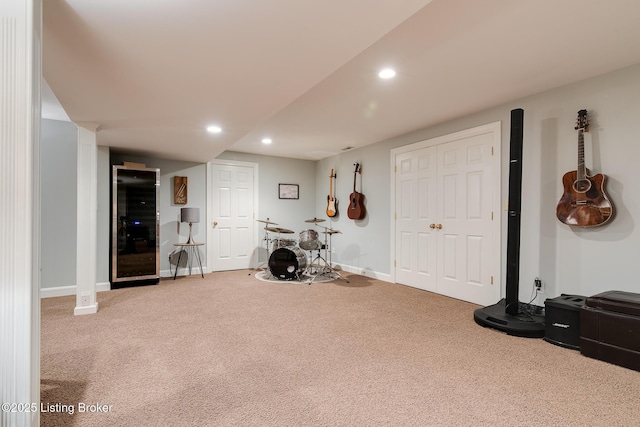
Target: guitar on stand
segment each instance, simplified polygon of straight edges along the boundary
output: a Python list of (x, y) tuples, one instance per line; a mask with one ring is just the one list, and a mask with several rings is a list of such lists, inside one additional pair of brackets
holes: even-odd
[(604, 189), (606, 178), (604, 174), (589, 175), (589, 170), (585, 167), (584, 152), (584, 132), (588, 132), (587, 110), (579, 110), (575, 128), (578, 132), (578, 161), (577, 170), (571, 171), (564, 174), (562, 181), (564, 188), (564, 192), (556, 208), (556, 216), (563, 224), (585, 227), (589, 227), (603, 225), (613, 218), (614, 208)]
[(355, 163), (354, 176), (354, 180), (353, 191), (350, 196), (350, 201), (348, 211), (348, 217), (351, 219), (356, 220), (364, 218), (366, 214), (365, 208), (363, 204), (364, 195), (356, 191), (356, 178), (358, 173), (362, 174), (361, 173), (361, 169), (359, 163)]
[(333, 194), (333, 179), (337, 177), (333, 169), (331, 169), (330, 178), (330, 189), (329, 194), (327, 197), (328, 205), (326, 211), (327, 216), (332, 217), (337, 216), (337, 201)]

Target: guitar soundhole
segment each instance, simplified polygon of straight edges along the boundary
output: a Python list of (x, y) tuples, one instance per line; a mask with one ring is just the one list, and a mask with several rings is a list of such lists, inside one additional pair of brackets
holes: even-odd
[(584, 180), (576, 180), (573, 185), (573, 187), (576, 192), (580, 192), (583, 193), (588, 191), (591, 187), (591, 181), (587, 179), (582, 179)]

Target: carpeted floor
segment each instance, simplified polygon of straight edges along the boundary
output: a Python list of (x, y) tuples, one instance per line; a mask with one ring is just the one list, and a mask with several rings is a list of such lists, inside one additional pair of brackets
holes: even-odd
[(93, 315), (73, 316), (75, 297), (50, 298), (42, 300), (41, 377), (43, 406), (52, 408), (41, 415), (42, 426), (424, 426), (435, 425), (478, 426), (640, 426), (640, 373), (581, 356), (579, 352), (555, 346), (540, 339), (517, 338), (478, 326), (473, 320), (475, 305), (407, 287), (349, 274), (349, 284), (342, 280), (308, 285), (284, 281), (277, 283), (261, 281), (249, 270), (216, 273), (162, 281), (159, 285), (115, 290), (98, 294), (99, 312)]

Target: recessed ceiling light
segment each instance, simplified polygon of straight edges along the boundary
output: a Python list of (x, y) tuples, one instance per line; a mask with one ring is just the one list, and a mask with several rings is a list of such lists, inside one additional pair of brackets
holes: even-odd
[(378, 74), (378, 76), (382, 79), (390, 79), (396, 76), (396, 71), (390, 68), (384, 68), (386, 69), (382, 69)]
[(222, 130), (219, 126), (213, 125), (207, 127), (207, 131), (211, 133), (221, 133), (222, 131)]
[(272, 142), (271, 138), (265, 137), (267, 138), (263, 138), (261, 142), (264, 144), (271, 144)]

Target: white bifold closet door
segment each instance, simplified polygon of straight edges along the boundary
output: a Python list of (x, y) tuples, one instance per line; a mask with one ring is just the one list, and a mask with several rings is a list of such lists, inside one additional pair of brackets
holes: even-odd
[(485, 305), (496, 303), (500, 296), (499, 283), (495, 283), (495, 267), (499, 265), (499, 227), (494, 226), (497, 219), (495, 191), (500, 191), (495, 181), (493, 150), (495, 138), (492, 133), (464, 136), (438, 145), (424, 147), (395, 154), (395, 194), (396, 198), (395, 227), (395, 274), (396, 282), (460, 299)]

